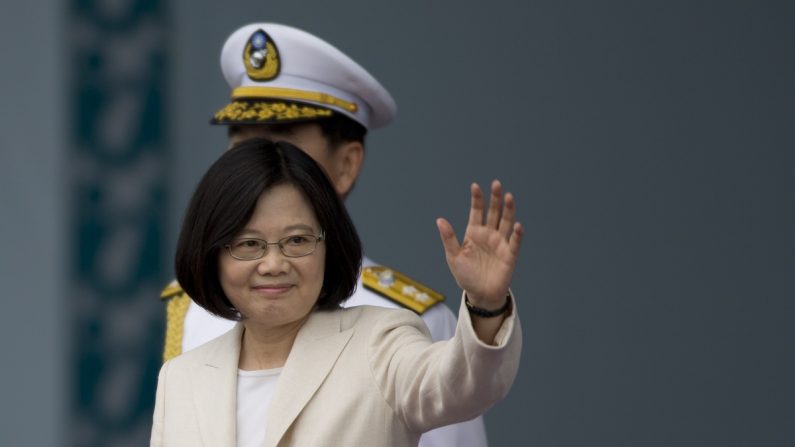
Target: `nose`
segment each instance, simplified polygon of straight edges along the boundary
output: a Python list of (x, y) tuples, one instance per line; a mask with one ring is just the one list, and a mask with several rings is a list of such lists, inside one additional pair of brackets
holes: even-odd
[(288, 260), (281, 252), (278, 246), (274, 247), (268, 247), (264, 256), (257, 260), (257, 271), (259, 274), (264, 276), (269, 275), (278, 275), (286, 273), (289, 269), (290, 264)]

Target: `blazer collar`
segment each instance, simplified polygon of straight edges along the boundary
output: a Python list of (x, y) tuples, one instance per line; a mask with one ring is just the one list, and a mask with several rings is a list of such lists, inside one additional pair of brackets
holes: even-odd
[(241, 323), (237, 323), (231, 330), (214, 341), (208, 347), (208, 355), (203, 358), (204, 362), (197, 365), (195, 379), (193, 386), (196, 409), (199, 421), (198, 427), (202, 437), (205, 441), (204, 445), (232, 447), (236, 445), (236, 412), (237, 380), (238, 366), (242, 335), (244, 327)]
[(353, 333), (353, 329), (341, 331), (341, 317), (343, 310), (337, 311), (314, 311), (299, 332), (283, 369), (268, 412), (267, 431), (264, 447), (276, 446), (283, 436), (326, 378)]
[[(270, 407), (279, 411), (269, 411), (266, 436), (264, 446), (276, 446), (295, 419), (306, 405), (325, 379), (353, 333), (353, 329), (341, 330), (341, 311), (314, 311), (299, 332), (281, 374)], [(211, 343), (203, 363), (198, 364), (193, 387), (199, 422), (198, 426), (206, 445), (217, 446), (236, 446), (236, 407), (238, 363), (244, 326), (238, 322), (234, 328)]]

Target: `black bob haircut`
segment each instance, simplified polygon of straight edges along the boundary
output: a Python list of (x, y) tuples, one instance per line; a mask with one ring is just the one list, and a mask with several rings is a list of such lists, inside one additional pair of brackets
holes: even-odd
[(263, 139), (252, 139), (241, 143), (225, 152), (208, 170), (199, 183), (189, 203), (178, 241), (175, 259), (175, 269), (178, 282), (186, 293), (199, 305), (211, 313), (227, 319), (238, 320), (242, 318), (223, 291), (219, 278), (218, 261), (224, 247), (234, 239), (251, 219), (258, 200), (262, 194), (276, 186), (287, 184), (296, 187), (309, 203), (325, 235), (326, 254), (322, 293), (317, 302), (317, 308), (325, 310), (335, 309), (355, 291), (362, 258), (362, 246), (356, 230), (342, 202), (324, 171), (312, 158), (296, 147), (286, 142), (273, 142)]

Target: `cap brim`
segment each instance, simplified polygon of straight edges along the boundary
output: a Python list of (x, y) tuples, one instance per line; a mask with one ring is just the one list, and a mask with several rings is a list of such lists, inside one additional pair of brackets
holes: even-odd
[(243, 98), (234, 100), (214, 114), (209, 124), (227, 125), (244, 124), (272, 124), (311, 121), (332, 117), (335, 112), (331, 109), (312, 104), (286, 100), (248, 99)]

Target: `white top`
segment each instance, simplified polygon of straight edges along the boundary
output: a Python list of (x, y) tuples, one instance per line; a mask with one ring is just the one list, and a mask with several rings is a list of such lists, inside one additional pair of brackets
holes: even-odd
[(269, 406), (275, 390), (282, 367), (273, 369), (250, 371), (238, 370), (237, 393), (237, 420), (236, 431), (237, 447), (259, 447), (264, 442), (267, 427), (266, 423)]

